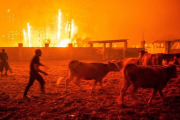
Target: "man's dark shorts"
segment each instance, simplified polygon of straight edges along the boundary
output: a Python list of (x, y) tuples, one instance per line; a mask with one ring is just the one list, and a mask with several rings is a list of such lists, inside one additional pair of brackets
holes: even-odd
[(7, 71), (9, 67), (8, 68), (8, 63), (6, 62), (2, 62), (0, 66), (0, 71), (2, 72), (5, 67), (6, 72)]

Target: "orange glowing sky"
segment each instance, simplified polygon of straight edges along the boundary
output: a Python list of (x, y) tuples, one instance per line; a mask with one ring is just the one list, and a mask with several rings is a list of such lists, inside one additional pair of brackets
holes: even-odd
[[(159, 40), (166, 39), (180, 39), (180, 0), (60, 0), (9, 0), (3, 1), (1, 1), (0, 8), (0, 28), (3, 28), (7, 30), (10, 28), (21, 29), (25, 26), (27, 22), (30, 22), (32, 26), (36, 26), (37, 28), (44, 25), (47, 19), (53, 16), (59, 8), (63, 12), (66, 17), (71, 16), (75, 21), (79, 28), (78, 29), (80, 34), (92, 37), (92, 40), (101, 40), (118, 39), (125, 38), (129, 39), (128, 45), (136, 44), (140, 43), (141, 40), (143, 40), (142, 35), (142, 30), (144, 34), (144, 40), (149, 41)], [(7, 26), (7, 24), (2, 23), (2, 17), (7, 15), (7, 10), (10, 9), (10, 12), (15, 14), (15, 21), (11, 26)], [(1, 29), (0, 33), (4, 32)]]

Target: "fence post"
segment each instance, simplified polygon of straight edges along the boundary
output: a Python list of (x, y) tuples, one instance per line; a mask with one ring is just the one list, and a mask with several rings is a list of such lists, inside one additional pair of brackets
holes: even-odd
[(127, 41), (125, 41), (124, 44), (123, 57), (124, 59), (126, 56), (127, 45)]
[(93, 43), (88, 43), (90, 44), (90, 48), (91, 56), (93, 57), (94, 50), (93, 47)]
[(72, 43), (70, 43), (68, 44), (69, 50), (69, 59), (72, 59), (73, 57), (73, 47)]
[(145, 48), (145, 41), (141, 41), (141, 48)]
[(108, 59), (111, 59), (112, 58), (111, 54), (112, 56), (112, 43), (109, 43), (108, 55)]
[(90, 43), (91, 54), (92, 53), (93, 55), (93, 43)]
[(170, 41), (166, 41), (165, 44), (165, 53), (168, 54), (170, 49)]
[(106, 43), (103, 43), (103, 60), (107, 59), (106, 58)]
[(88, 43), (90, 44), (90, 48), (93, 48), (93, 43)]

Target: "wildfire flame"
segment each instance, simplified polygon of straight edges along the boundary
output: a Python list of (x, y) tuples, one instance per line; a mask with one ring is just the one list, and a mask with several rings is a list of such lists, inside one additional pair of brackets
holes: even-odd
[[(77, 30), (75, 27), (74, 20), (75, 19), (70, 19), (70, 20), (66, 22), (66, 24), (65, 28), (62, 29), (62, 25), (61, 27), (62, 21), (62, 14), (60, 8), (58, 11), (58, 17), (56, 18), (58, 22), (56, 25), (57, 27), (55, 33), (52, 31), (48, 31), (50, 30), (45, 28), (45, 32), (39, 30), (37, 33), (37, 30), (32, 30), (30, 25), (28, 21), (27, 25), (27, 29), (23, 29), (24, 43), (26, 47), (38, 46), (42, 47), (47, 40), (49, 40), (48, 42), (50, 47), (67, 47), (69, 43), (73, 43), (74, 47), (77, 47), (75, 41), (72, 41), (72, 38)], [(64, 30), (65, 30), (65, 34), (61, 35), (61, 31)], [(61, 39), (64, 38), (66, 39)], [(38, 39), (38, 43), (37, 41)], [(49, 32), (46, 32), (47, 31)], [(43, 37), (44, 36), (46, 37)]]
[(26, 33), (24, 28), (23, 30), (23, 34), (25, 42), (25, 46), (27, 44)]
[(68, 31), (71, 31), (71, 39), (73, 37), (74, 33), (74, 20), (72, 18), (71, 23), (71, 29)]
[(57, 39), (60, 40), (61, 31), (60, 33), (60, 31), (62, 27), (61, 26), (61, 12), (59, 8), (59, 10), (58, 14), (59, 12), (58, 17), (58, 28)]
[(29, 43), (28, 41), (28, 46), (31, 47), (31, 35), (30, 28), (31, 28), (29, 24), (30, 23), (27, 23), (28, 33), (28, 37)]
[(70, 42), (69, 39), (63, 39), (65, 40), (61, 40), (58, 44), (57, 47), (67, 47)]

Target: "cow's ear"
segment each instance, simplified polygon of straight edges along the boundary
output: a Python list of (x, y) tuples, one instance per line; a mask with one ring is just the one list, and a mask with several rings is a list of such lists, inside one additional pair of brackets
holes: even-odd
[(108, 61), (108, 64), (112, 64), (116, 62), (114, 61)]

